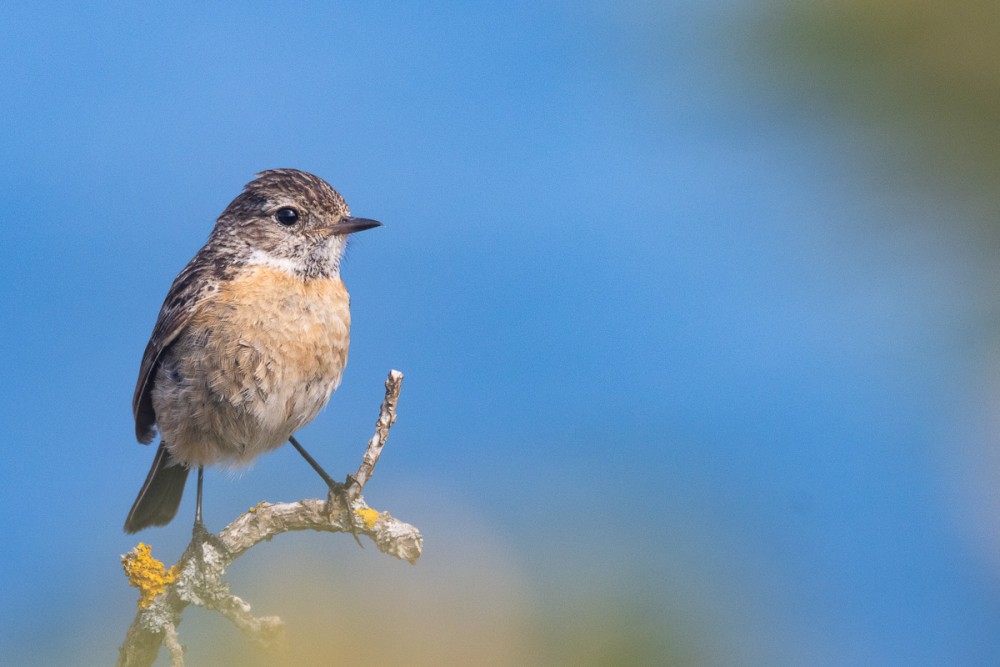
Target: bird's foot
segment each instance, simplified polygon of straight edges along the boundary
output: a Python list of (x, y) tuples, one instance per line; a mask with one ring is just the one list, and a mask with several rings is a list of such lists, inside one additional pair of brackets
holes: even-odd
[(228, 549), (223, 542), (220, 537), (209, 531), (201, 520), (196, 520), (192, 528), (192, 538), (188, 548), (193, 554), (195, 558), (204, 563), (210, 560), (206, 546), (220, 555), (228, 554)]
[(349, 474), (345, 483), (341, 483), (330, 480), (327, 483), (329, 489), (327, 501), (327, 506), (332, 509), (334, 503), (340, 505), (344, 518), (341, 522), (346, 524), (350, 531), (356, 543), (363, 548), (363, 546), (358, 536), (358, 533), (355, 514), (352, 503), (355, 498), (355, 494), (356, 480)]

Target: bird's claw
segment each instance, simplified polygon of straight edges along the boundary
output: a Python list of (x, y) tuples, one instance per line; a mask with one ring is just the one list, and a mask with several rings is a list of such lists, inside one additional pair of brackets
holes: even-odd
[(342, 507), (343, 516), (342, 523), (346, 523), (356, 543), (362, 548), (364, 548), (359, 538), (358, 533), (355, 514), (352, 504), (354, 499), (352, 496), (351, 490), (355, 483), (354, 477), (349, 475), (346, 483), (333, 482), (328, 484), (329, 489), (327, 501), (328, 509), (332, 509), (333, 503), (337, 503)]

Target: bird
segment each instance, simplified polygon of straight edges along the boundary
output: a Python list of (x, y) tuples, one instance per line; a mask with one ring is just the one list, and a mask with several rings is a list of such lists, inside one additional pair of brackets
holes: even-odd
[(333, 490), (340, 488), (292, 435), (316, 417), (341, 382), (350, 343), (350, 296), (339, 274), (349, 234), (381, 226), (377, 220), (352, 216), (345, 199), (322, 178), (293, 168), (261, 171), (221, 213), (207, 241), (174, 280), (163, 303), (143, 355), (133, 399), (136, 440), (150, 445), (159, 431), (160, 440), (151, 468), (124, 522), (126, 533), (168, 524), (176, 515), (190, 470), (197, 468), (198, 480), (194, 533), (205, 531), (201, 508), (204, 466), (247, 467), (256, 457), (290, 442)]

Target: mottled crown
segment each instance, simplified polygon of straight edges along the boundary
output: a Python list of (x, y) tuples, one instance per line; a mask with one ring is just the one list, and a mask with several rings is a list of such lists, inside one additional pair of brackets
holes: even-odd
[(245, 185), (244, 190), (227, 208), (225, 213), (238, 214), (243, 210), (258, 211), (269, 203), (279, 203), (274, 200), (279, 197), (285, 200), (294, 200), (312, 211), (333, 217), (349, 215), (349, 209), (343, 197), (324, 180), (312, 174), (294, 169), (270, 169), (257, 174), (254, 180)]

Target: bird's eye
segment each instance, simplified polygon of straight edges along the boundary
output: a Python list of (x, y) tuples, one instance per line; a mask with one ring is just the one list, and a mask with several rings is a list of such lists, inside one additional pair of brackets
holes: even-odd
[(299, 219), (299, 214), (295, 209), (288, 207), (284, 207), (275, 212), (274, 216), (276, 221), (280, 224), (286, 226), (290, 226), (296, 224)]

